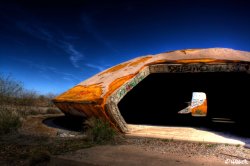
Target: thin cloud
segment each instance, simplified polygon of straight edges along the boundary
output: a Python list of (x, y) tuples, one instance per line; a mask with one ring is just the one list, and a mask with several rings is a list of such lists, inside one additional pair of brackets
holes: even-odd
[[(63, 32), (57, 29), (53, 29), (53, 27), (50, 27), (46, 24), (45, 24), (38, 19), (33, 16), (34, 17), (26, 17), (30, 14), (26, 12), (28, 11), (24, 11), (21, 9), (17, 9), (19, 10), (15, 12), (20, 12), (19, 21), (15, 21), (18, 19), (14, 18), (8, 18), (9, 23), (13, 24), (20, 30), (30, 35), (31, 36), (43, 41), (47, 42), (51, 46), (57, 47), (68, 55), (69, 62), (76, 68), (81, 69), (79, 64), (82, 62), (82, 64), (86, 66), (91, 68), (96, 69), (99, 71), (102, 71), (107, 67), (103, 66), (84, 62), (85, 56), (82, 52), (78, 50), (74, 44), (71, 42), (80, 38), (79, 37), (70, 35)], [(83, 16), (82, 20), (84, 24), (85, 30), (92, 35), (95, 39), (101, 43), (105, 44), (104, 45), (112, 50), (118, 52), (112, 46), (109, 42), (102, 38), (102, 37), (95, 28), (91, 18), (87, 16)], [(57, 70), (48, 67), (37, 64), (31, 63), (30, 61), (29, 65), (32, 67), (36, 67), (35, 68), (42, 72), (49, 70), (59, 74)]]
[[(77, 50), (75, 49), (74, 45), (70, 43), (63, 40), (59, 40), (55, 39), (54, 35), (48, 30), (44, 28), (35, 26), (26, 26), (28, 25), (22, 22), (18, 22), (17, 25), (21, 30), (31, 35), (32, 36), (44, 41), (45, 41), (59, 48), (63, 51), (69, 55), (69, 59), (72, 64), (75, 68), (79, 68), (78, 62), (84, 58), (84, 55)], [(64, 38), (63, 35), (62, 38)]]
[(61, 41), (61, 44), (58, 45), (66, 52), (71, 56), (69, 58), (72, 64), (75, 68), (79, 68), (78, 62), (84, 59), (84, 55), (75, 49), (75, 48), (72, 44), (67, 42)]
[[(75, 68), (79, 68), (79, 64), (78, 66), (79, 61), (83, 60), (84, 59), (84, 55), (76, 49), (74, 45), (71, 43), (67, 42), (63, 40), (59, 40), (55, 39), (54, 35), (48, 30), (44, 28), (35, 26), (27, 26), (29, 25), (23, 22), (19, 22), (16, 24), (19, 29), (29, 34), (30, 35), (39, 39), (47, 42), (61, 49), (61, 50), (69, 55), (69, 59), (72, 64)], [(64, 38), (64, 36), (61, 37)]]
[(63, 77), (64, 80), (68, 81), (72, 81), (73, 80), (69, 77), (65, 77), (67, 76)]
[[(16, 58), (13, 57), (12, 59), (26, 64), (30, 66), (30, 67), (35, 69), (39, 72), (46, 76), (47, 79), (49, 79), (49, 75), (48, 77), (47, 73), (53, 73), (58, 75), (63, 79), (73, 81), (77, 81), (77, 82), (81, 81), (81, 80), (72, 74), (64, 72), (59, 71), (59, 70), (54, 67), (40, 64), (38, 64), (28, 60)], [(66, 78), (68, 79), (65, 79)]]
[[(51, 45), (53, 45), (58, 48), (59, 48), (64, 52), (69, 55), (69, 60), (75, 68), (79, 68), (79, 64), (78, 66), (79, 61), (83, 60), (84, 59), (84, 55), (79, 51), (77, 50), (73, 44), (67, 41), (64, 40), (67, 38), (74, 38), (73, 36), (62, 34), (64, 35), (57, 35), (57, 39), (55, 36), (56, 35), (55, 32), (50, 31), (48, 27), (45, 26), (45, 25), (38, 21), (31, 20), (27, 20), (25, 21), (21, 21), (15, 22), (15, 25), (22, 31), (40, 40), (47, 42)], [(31, 23), (32, 21), (32, 25)]]
[(49, 42), (55, 41), (54, 40), (53, 36), (50, 31), (44, 28), (43, 29), (41, 23), (36, 23), (35, 25), (28, 22), (20, 21), (19, 21), (15, 23), (18, 28), (22, 31), (29, 34), (30, 35), (38, 39)]
[(105, 67), (103, 66), (92, 64), (88, 63), (84, 64), (88, 67), (95, 69), (96, 69), (101, 72), (101, 71), (105, 70)]
[(79, 40), (81, 38), (79, 36), (67, 35), (63, 33), (62, 35), (65, 40)]

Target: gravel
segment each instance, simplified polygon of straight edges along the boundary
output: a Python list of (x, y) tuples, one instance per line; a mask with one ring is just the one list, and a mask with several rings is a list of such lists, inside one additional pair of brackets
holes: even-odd
[(250, 161), (250, 149), (245, 148), (242, 146), (237, 145), (219, 144), (197, 143), (189, 142), (177, 141), (162, 139), (140, 138), (127, 138), (124, 142), (124, 144), (133, 145), (135, 145), (147, 151), (155, 152), (164, 154), (167, 153), (177, 154), (183, 156), (189, 157), (194, 156), (198, 156), (209, 157), (213, 156), (223, 160), (230, 159), (234, 160), (232, 159), (245, 160)]

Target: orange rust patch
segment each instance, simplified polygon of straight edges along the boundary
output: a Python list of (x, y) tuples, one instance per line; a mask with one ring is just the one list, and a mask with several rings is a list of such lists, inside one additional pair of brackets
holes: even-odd
[(125, 62), (125, 63), (120, 64), (113, 67), (99, 74), (99, 76), (100, 76), (107, 73), (115, 72), (125, 67), (129, 64), (129, 62)]
[(102, 105), (103, 109), (104, 109), (107, 97), (109, 96), (117, 89), (121, 86), (127, 81), (133, 77), (134, 77), (134, 74), (132, 74), (122, 77), (118, 78), (109, 85), (109, 89), (108, 91), (103, 98), (103, 102)]
[(66, 92), (59, 96), (54, 99), (55, 102), (61, 101), (59, 102), (66, 101), (86, 101), (91, 101), (100, 102), (100, 97), (102, 94), (102, 89), (100, 85), (98, 84), (92, 84), (94, 85), (84, 86), (78, 85), (72, 88)]
[[(104, 110), (106, 111), (105, 107), (106, 101), (109, 96), (117, 89), (121, 86), (127, 81), (134, 77), (134, 74), (132, 74), (122, 77), (118, 78), (109, 85), (109, 89), (108, 91), (103, 98), (103, 101), (101, 106), (103, 111)], [(120, 131), (121, 131), (117, 125), (118, 125), (116, 121), (115, 120), (114, 122), (112, 117), (110, 117), (106, 119), (111, 123), (111, 127), (112, 126), (116, 129)], [(106, 116), (107, 114), (105, 111)]]
[(181, 60), (176, 60), (177, 63), (208, 63), (221, 61), (222, 60), (208, 59), (183, 59)]
[(109, 86), (109, 92), (113, 93), (111, 92), (113, 92), (118, 88), (123, 85), (123, 84), (134, 76), (134, 74), (132, 74), (122, 77), (119, 78), (112, 82)]
[(139, 64), (144, 62), (147, 61), (147, 60), (152, 58), (152, 56), (147, 56), (149, 57), (144, 57), (137, 60), (129, 64), (129, 66), (133, 66), (133, 67), (138, 65)]
[(207, 115), (207, 100), (205, 100), (202, 104), (198, 106), (193, 108), (192, 111), (192, 115), (195, 115), (193, 116), (198, 115)]
[(172, 62), (175, 63), (228, 63), (232, 62), (237, 63), (242, 61), (236, 60), (231, 60), (215, 59), (184, 59), (182, 60), (177, 60)]
[[(82, 112), (88, 117), (94, 116), (99, 117), (104, 117), (108, 120), (108, 117), (104, 111), (104, 109), (98, 105), (102, 105), (103, 101), (101, 97), (102, 93), (102, 89), (100, 85), (101, 84), (94, 84), (92, 85), (86, 86), (78, 85), (72, 88), (66, 92), (54, 99), (55, 104), (65, 113), (70, 113), (71, 108), (80, 112)], [(87, 102), (85, 103), (77, 103), (79, 102)], [(96, 103), (91, 103), (91, 102), (95, 102)], [(72, 102), (74, 103), (69, 103)]]
[(185, 54), (199, 51), (201, 49), (186, 49), (185, 50), (181, 50), (179, 51)]

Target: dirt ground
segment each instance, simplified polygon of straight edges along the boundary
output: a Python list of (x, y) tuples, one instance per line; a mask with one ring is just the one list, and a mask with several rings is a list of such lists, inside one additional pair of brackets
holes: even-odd
[(180, 141), (144, 138), (123, 138), (121, 140), (102, 145), (94, 145), (82, 139), (76, 138), (67, 139), (63, 138), (28, 137), (18, 135), (20, 136), (7, 136), (0, 139), (0, 165), (25, 165), (56, 165), (60, 166), (67, 165), (71, 166), (85, 165), (114, 166), (119, 165), (123, 166), (128, 165), (143, 165), (147, 166), (156, 165), (181, 165), (179, 166), (188, 165), (202, 165), (206, 166), (213, 165), (235, 165), (235, 163), (242, 165), (250, 165), (250, 149), (247, 149), (242, 146), (229, 145), (225, 144), (213, 144), (195, 143)]
[(204, 157), (190, 156), (183, 156), (183, 154), (178, 154), (155, 152), (145, 151), (143, 148), (132, 145), (118, 145), (114, 146), (110, 145), (106, 145), (102, 146), (98, 146), (84, 150), (80, 150), (76, 152), (61, 156), (57, 158), (52, 159), (51, 165), (61, 165), (61, 163), (72, 163), (69, 165), (75, 165), (88, 164), (104, 166), (102, 165), (118, 166), (116, 165), (123, 166), (136, 166), (140, 165), (147, 166), (163, 166), (168, 165), (175, 166), (173, 165), (181, 166), (188, 165), (186, 166), (202, 165), (207, 166), (211, 165), (217, 166), (221, 165), (225, 165), (223, 161), (217, 159), (216, 157), (212, 156), (208, 158)]
[(209, 144), (203, 144), (186, 142), (180, 141), (182, 142), (168, 140), (164, 140), (143, 138), (126, 138), (124, 142), (114, 145), (102, 145), (96, 146), (89, 148), (80, 150), (57, 156), (52, 157), (50, 164), (53, 165), (61, 165), (61, 163), (67, 163), (67, 165), (80, 165), (84, 164), (89, 165), (97, 165), (102, 166), (107, 165), (114, 166), (118, 165), (123, 166), (133, 166), (137, 165), (150, 166), (157, 165), (161, 166), (170, 165), (185, 166), (183, 165), (191, 166), (202, 165), (206, 166), (233, 165), (237, 163), (243, 165), (250, 165), (250, 150), (240, 146)]
[(0, 165), (56, 165), (60, 166), (67, 165), (85, 165), (114, 166), (118, 165), (123, 166), (127, 165), (131, 166), (136, 165), (141, 165), (148, 166), (155, 165), (159, 166), (164, 165), (175, 165), (179, 166), (190, 165), (194, 166), (202, 165), (207, 166), (211, 165), (215, 166), (220, 165), (250, 165), (250, 150), (241, 145), (218, 144), (201, 142), (180, 141), (172, 139), (136, 137), (128, 136), (119, 138), (112, 142), (102, 145), (92, 144), (82, 137), (83, 133), (71, 132), (61, 129), (51, 128), (43, 124), (42, 121), (46, 118), (51, 118), (51, 116), (33, 116), (26, 119), (26, 123), (23, 124), (19, 134), (2, 136), (0, 138)]

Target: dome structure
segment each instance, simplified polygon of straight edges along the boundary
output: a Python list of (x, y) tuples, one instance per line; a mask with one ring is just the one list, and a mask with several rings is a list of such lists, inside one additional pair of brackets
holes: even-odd
[(243, 73), (248, 75), (250, 72), (250, 53), (231, 49), (221, 48), (211, 48), (207, 49), (194, 49), (180, 50), (157, 54), (144, 56), (133, 59), (117, 65), (97, 74), (90, 78), (82, 82), (56, 97), (53, 101), (60, 110), (66, 114), (87, 117), (99, 117), (107, 120), (115, 128), (124, 133), (128, 131), (127, 123), (120, 111), (118, 106), (119, 102), (143, 80), (150, 75), (157, 73), (184, 73), (188, 74), (193, 73)]

